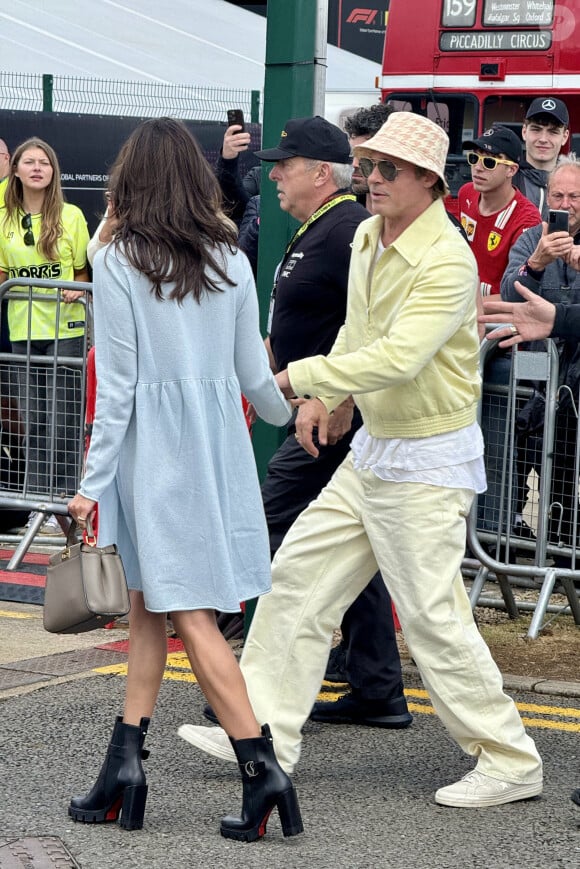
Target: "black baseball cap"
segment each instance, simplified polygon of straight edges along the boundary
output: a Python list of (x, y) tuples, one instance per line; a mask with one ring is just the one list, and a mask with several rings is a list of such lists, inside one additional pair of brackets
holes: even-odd
[(519, 164), (522, 154), (522, 148), (520, 139), (513, 131), (506, 127), (498, 126), (486, 130), (480, 138), (463, 142), (462, 149), (476, 149), (487, 152), (493, 155), (505, 154), (508, 159)]
[(336, 126), (320, 116), (290, 119), (282, 132), (279, 147), (255, 152), (255, 156), (262, 160), (274, 162), (297, 156), (336, 163), (347, 164), (351, 162), (350, 147), (346, 134)]
[(568, 110), (564, 102), (555, 98), (549, 97), (541, 97), (533, 100), (526, 114), (526, 120), (539, 115), (547, 115), (555, 119), (557, 123), (566, 126), (569, 124), (569, 115)]

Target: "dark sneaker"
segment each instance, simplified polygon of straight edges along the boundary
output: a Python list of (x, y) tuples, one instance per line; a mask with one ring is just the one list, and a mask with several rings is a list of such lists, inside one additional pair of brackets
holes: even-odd
[(576, 789), (576, 790), (572, 792), (571, 797), (572, 801), (576, 804), (580, 806), (580, 789)]
[(395, 729), (402, 729), (408, 727), (412, 721), (412, 716), (408, 710), (405, 698), (401, 697), (395, 700), (387, 702), (377, 700), (365, 701), (356, 698), (351, 694), (347, 694), (335, 701), (316, 702), (309, 717), (313, 721), (334, 724), (354, 724)]
[(348, 680), (346, 674), (346, 649), (342, 642), (330, 650), (324, 681), (347, 684)]

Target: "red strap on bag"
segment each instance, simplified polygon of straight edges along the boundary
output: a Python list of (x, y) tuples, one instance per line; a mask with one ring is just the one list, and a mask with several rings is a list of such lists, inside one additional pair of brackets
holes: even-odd
[[(96, 408), (96, 395), (97, 387), (95, 357), (95, 348), (91, 347), (88, 354), (87, 361), (86, 402), (85, 419), (84, 444), (84, 455), (86, 459), (90, 443)], [(92, 518), (93, 531), (96, 538), (98, 532), (98, 504)], [(83, 533), (83, 542), (88, 543), (86, 529)]]

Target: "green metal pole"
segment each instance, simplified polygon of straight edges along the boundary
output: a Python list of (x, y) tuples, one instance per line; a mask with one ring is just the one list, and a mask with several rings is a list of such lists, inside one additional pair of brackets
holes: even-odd
[[(262, 148), (275, 147), (288, 118), (313, 115), (316, 72), (316, 41), (319, 30), (320, 0), (268, 0), (265, 83)], [(270, 296), (276, 267), (288, 242), (297, 226), (296, 222), (279, 208), (275, 186), (267, 177), (271, 164), (262, 164), (260, 229), (257, 285), (260, 305), (262, 332), (266, 335)], [(254, 447), (260, 478), (264, 477), (268, 460), (281, 442), (281, 432), (258, 421), (254, 428)]]
[(49, 74), (43, 74), (42, 78), (43, 86), (43, 112), (53, 112), (53, 75)]
[[(322, 111), (320, 105), (320, 48), (326, 46), (327, 0), (268, 0), (262, 148), (276, 147), (287, 119), (297, 117), (306, 117)], [(270, 298), (275, 270), (289, 241), (298, 225), (294, 219), (279, 209), (275, 185), (267, 178), (271, 165), (263, 164), (262, 172), (258, 272), (257, 282), (262, 332), (266, 334)], [(258, 421), (253, 430), (254, 449), (260, 478), (264, 477), (269, 459), (282, 441), (285, 432)], [(255, 609), (255, 601), (247, 601), (244, 627), (248, 628)]]
[(260, 96), (260, 91), (252, 90), (251, 93), (251, 123), (259, 123)]

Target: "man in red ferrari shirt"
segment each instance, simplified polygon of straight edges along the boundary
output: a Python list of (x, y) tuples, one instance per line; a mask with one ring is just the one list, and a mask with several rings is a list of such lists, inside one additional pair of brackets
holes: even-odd
[(512, 183), (518, 169), (522, 154), (521, 144), (517, 135), (507, 128), (498, 126), (486, 131), (480, 138), (463, 143), (463, 148), (468, 149), (467, 158), (471, 166), (472, 181), (463, 185), (458, 194), (460, 220), (470, 243), (478, 265), (482, 296), (499, 293), (501, 279), (507, 265), (510, 248), (525, 229), (540, 224), (541, 218), (539, 211)]

